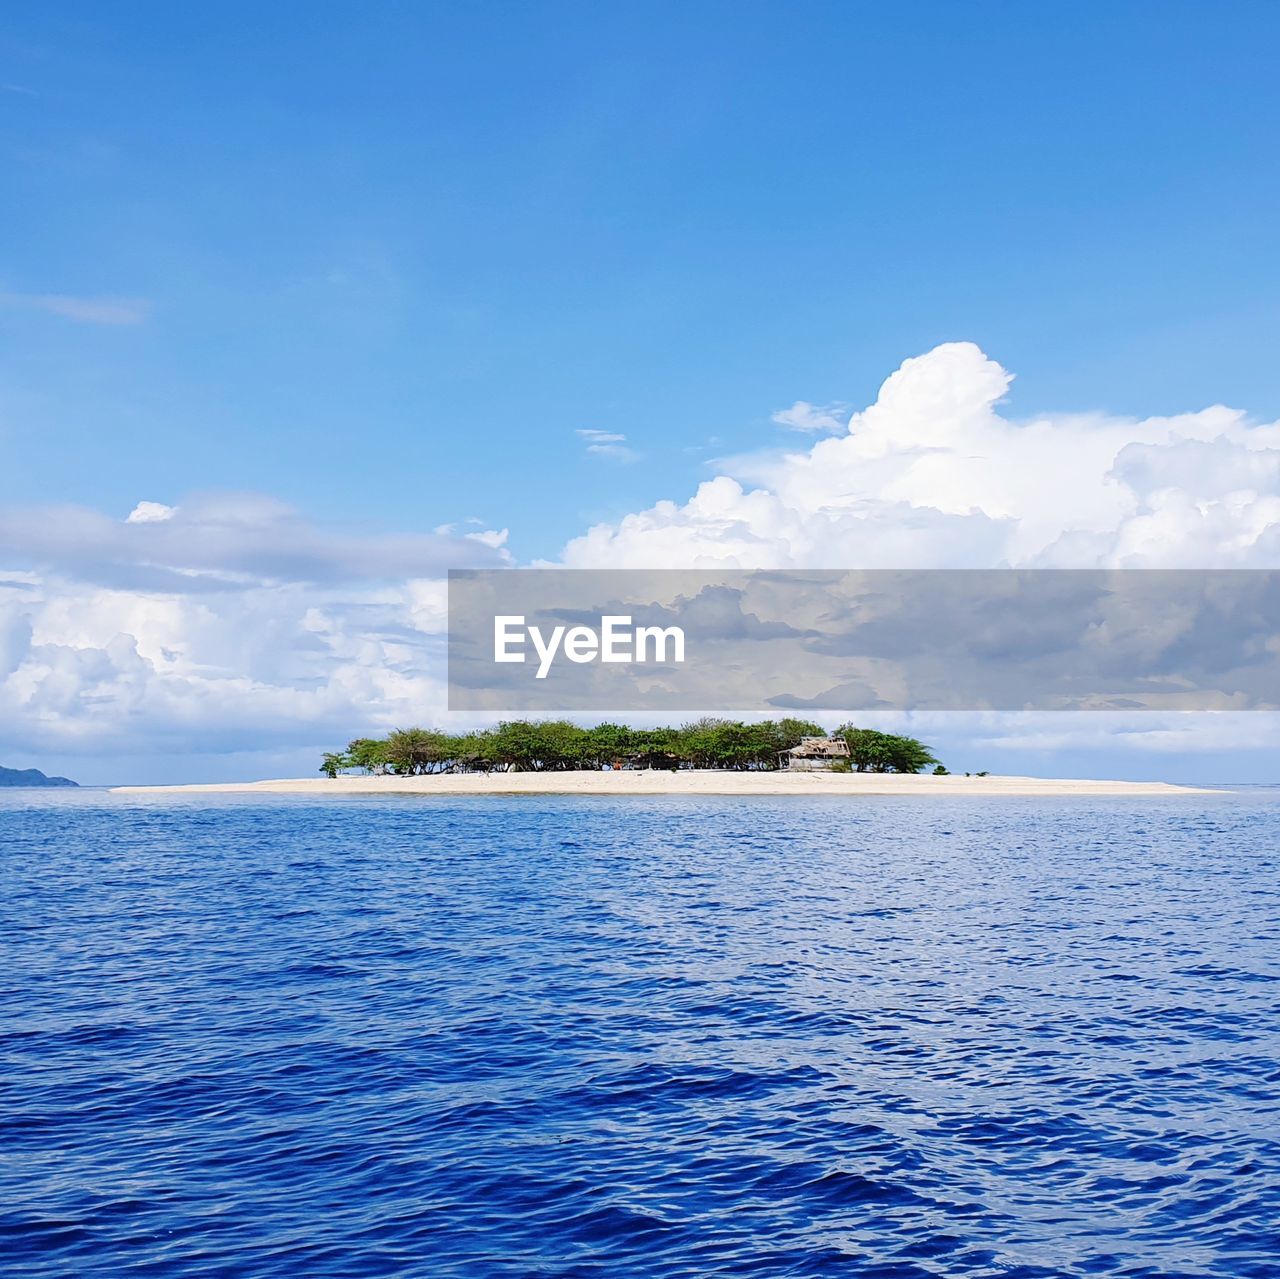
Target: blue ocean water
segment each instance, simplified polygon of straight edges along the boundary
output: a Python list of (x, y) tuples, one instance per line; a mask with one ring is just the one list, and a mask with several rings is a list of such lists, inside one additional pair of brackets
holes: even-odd
[(1018, 1276), (1276, 1276), (1280, 1271), (1280, 801), (1270, 793), (1160, 800), (364, 799), (143, 798), (29, 792), (0, 798), (0, 1266), (18, 1276)]

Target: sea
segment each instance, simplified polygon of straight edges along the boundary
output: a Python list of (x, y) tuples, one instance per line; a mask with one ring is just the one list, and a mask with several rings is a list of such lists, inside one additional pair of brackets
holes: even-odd
[(0, 1271), (12, 1276), (447, 1277), (862, 1276), (866, 1277), (1280, 1276), (1280, 791), (1161, 798), (763, 798), (132, 796), (97, 791), (9, 792), (0, 797)]

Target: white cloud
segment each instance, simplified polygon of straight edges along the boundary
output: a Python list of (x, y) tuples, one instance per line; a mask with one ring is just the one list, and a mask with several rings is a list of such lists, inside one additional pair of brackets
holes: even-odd
[(1049, 753), (1065, 750), (1120, 753), (1137, 748), (1160, 755), (1232, 751), (1273, 752), (1280, 748), (1280, 715), (1257, 712), (1169, 714), (1147, 712), (1131, 715), (1097, 712), (1079, 714), (1057, 712), (1045, 714), (1010, 714), (993, 717), (974, 737), (984, 744), (1008, 751)]
[(1259, 567), (1280, 565), (1280, 424), (1255, 425), (1240, 411), (1219, 405), (1174, 417), (1121, 418), (1099, 413), (1050, 415), (1022, 422), (998, 411), (1012, 377), (971, 343), (950, 343), (905, 363), (885, 381), (875, 404), (852, 416), (845, 434), (823, 439), (802, 452), (766, 453), (733, 460), (684, 502), (663, 501), (614, 523), (597, 525), (565, 547), (562, 562), (573, 567), (658, 567), (726, 565), (741, 567), (968, 567), (1037, 566)]
[[(561, 562), (571, 567), (1059, 567), (1280, 568), (1280, 423), (1257, 424), (1239, 410), (1217, 405), (1172, 417), (1124, 418), (1098, 412), (1051, 414), (1023, 422), (1000, 412), (1012, 376), (971, 343), (951, 343), (908, 361), (886, 380), (874, 404), (851, 417), (847, 430), (800, 451), (772, 451), (721, 461), (721, 471), (682, 502), (669, 500), (591, 529), (565, 546)], [(1280, 716), (1253, 713), (1245, 715), (1135, 716), (1121, 723), (1108, 716), (969, 716), (974, 743), (1027, 751), (1140, 749), (1163, 753), (1241, 750), (1245, 744), (1280, 741)], [(948, 721), (953, 734), (964, 717)]]
[(626, 434), (593, 429), (578, 429), (575, 434), (583, 440), (588, 454), (617, 461), (628, 462), (637, 461), (640, 455), (626, 444)]
[(193, 495), (175, 506), (143, 501), (122, 521), (80, 508), (0, 513), (0, 758), (55, 752), (105, 756), (277, 749), (341, 740), (358, 731), (437, 717), (444, 703), (444, 569), (510, 563), (505, 531), (480, 529), (460, 536), (356, 533), (320, 527), (279, 503), (256, 495)]
[(110, 755), (134, 752), (226, 751), (337, 738), (365, 726), (390, 726), (400, 719), (419, 719), (443, 702), (439, 635), (422, 633), (415, 620), (414, 584), (330, 591), (299, 584), (283, 586), (250, 585), (239, 591), (200, 597), (104, 588), (53, 578), (22, 592), (0, 589), (0, 751), (7, 755), (65, 751)]
[(463, 535), (468, 539), (496, 550), (505, 546), (509, 538), (509, 530), (505, 528), (500, 530), (485, 530), (469, 532)]
[(77, 322), (109, 326), (130, 326), (145, 322), (152, 304), (146, 299), (122, 297), (102, 297), (90, 298), (59, 294), (29, 294), (8, 292), (0, 294), (0, 304), (41, 311)]
[(160, 503), (145, 500), (139, 502), (128, 515), (126, 519), (126, 523), (149, 523), (167, 520), (172, 518), (176, 512), (176, 508)]
[(770, 416), (773, 422), (789, 430), (811, 433), (832, 433), (845, 430), (849, 405), (841, 403), (819, 406), (798, 399), (790, 408), (776, 411)]
[[(445, 568), (512, 563), (505, 528), (439, 526), (435, 533), (386, 534), (325, 527), (262, 495), (193, 495), (172, 504), (141, 500), (123, 520), (80, 507), (0, 510), (0, 758), (9, 763), (61, 752), (112, 758), (124, 752), (287, 752), (402, 723), (439, 721), (444, 707)], [(1022, 422), (1000, 411), (1011, 376), (971, 344), (955, 342), (904, 363), (846, 429), (801, 449), (737, 458), (683, 501), (667, 500), (589, 530), (565, 546), (562, 562), (573, 567), (902, 567), (1075, 566), (1280, 567), (1280, 424), (1254, 424), (1241, 411), (1215, 406), (1172, 417), (1120, 418), (1101, 413), (1053, 414)], [(1155, 717), (1109, 726), (1098, 720), (982, 721), (982, 739), (1009, 749), (1059, 749), (1111, 739), (1169, 750), (1227, 747), (1243, 738), (1220, 716), (1157, 721)], [(620, 432), (580, 431), (587, 450), (628, 449)], [(1275, 728), (1248, 716), (1250, 740), (1275, 741)]]
[(54, 575), (116, 589), (152, 590), (183, 594), (219, 592), (272, 583), (297, 582), (332, 585), (342, 582), (397, 581), (442, 573), (450, 567), (509, 563), (505, 530), (477, 530), (469, 533), (385, 534), (332, 529), (315, 524), (286, 505), (261, 494), (193, 494), (176, 507), (150, 501), (139, 503), (123, 522), (83, 507), (0, 510), (0, 562), (34, 566)]

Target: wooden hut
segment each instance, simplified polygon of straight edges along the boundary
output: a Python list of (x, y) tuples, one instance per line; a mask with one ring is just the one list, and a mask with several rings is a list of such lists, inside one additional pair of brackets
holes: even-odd
[(849, 762), (850, 754), (848, 744), (843, 738), (805, 737), (795, 746), (779, 754), (779, 768), (789, 771), (829, 771), (839, 762)]

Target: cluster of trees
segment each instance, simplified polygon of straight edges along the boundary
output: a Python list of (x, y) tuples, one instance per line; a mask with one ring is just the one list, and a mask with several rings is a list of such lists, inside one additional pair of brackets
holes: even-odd
[(929, 748), (915, 738), (859, 728), (847, 723), (838, 728), (832, 736), (844, 738), (849, 747), (851, 768), (857, 772), (896, 773), (918, 773), (928, 768), (943, 776), (949, 771), (938, 761)]
[[(384, 739), (362, 738), (351, 741), (345, 752), (325, 753), (320, 771), (332, 777), (347, 769), (402, 775), (471, 771), (546, 771), (614, 768), (777, 769), (780, 755), (807, 737), (826, 737), (820, 725), (793, 718), (755, 723), (706, 718), (675, 728), (636, 729), (608, 722), (587, 728), (563, 720), (509, 721), (490, 729), (457, 735), (423, 728), (397, 729)], [(945, 772), (927, 746), (915, 739), (843, 724), (833, 735), (848, 743), (850, 755), (847, 767), (860, 772), (917, 772), (929, 767)]]

